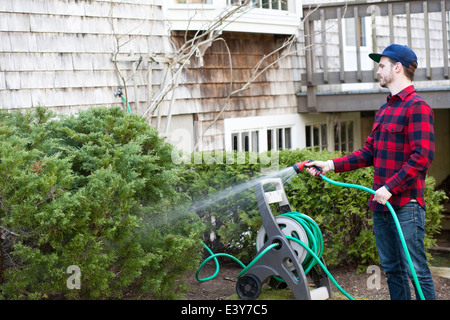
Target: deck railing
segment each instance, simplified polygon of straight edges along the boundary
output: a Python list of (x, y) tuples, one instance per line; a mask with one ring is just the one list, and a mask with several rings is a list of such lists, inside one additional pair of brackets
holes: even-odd
[[(415, 73), (415, 81), (433, 81), (449, 79), (449, 20), (450, 0), (406, 1), (354, 1), (303, 7), (304, 16), (307, 17), (304, 29), (305, 47), (310, 49), (306, 50), (305, 63), (306, 72), (302, 76), (302, 85), (307, 86), (307, 106), (310, 111), (316, 110), (316, 94), (318, 85), (353, 83), (373, 83), (377, 81), (376, 71), (377, 67), (375, 63), (369, 68), (362, 68), (362, 61), (370, 59), (362, 53), (362, 41), (375, 52), (380, 52), (388, 45), (392, 43), (398, 43), (407, 45), (415, 51), (419, 59), (419, 66)], [(353, 55), (354, 59), (352, 68), (345, 67), (345, 55), (349, 53), (349, 48), (354, 49)], [(349, 23), (354, 33), (352, 47), (346, 46), (344, 39), (347, 35)], [(370, 40), (365, 36), (370, 33)], [(363, 24), (362, 19), (367, 23)]]

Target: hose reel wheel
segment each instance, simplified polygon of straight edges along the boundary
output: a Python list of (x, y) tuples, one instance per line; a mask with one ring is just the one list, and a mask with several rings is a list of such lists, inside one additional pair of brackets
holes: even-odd
[(236, 291), (239, 297), (244, 300), (252, 300), (256, 299), (260, 295), (262, 286), (261, 281), (256, 276), (249, 274), (243, 276), (238, 279), (236, 286)]
[[(284, 235), (293, 237), (299, 240), (308, 246), (308, 238), (306, 233), (304, 229), (299, 222), (292, 218), (285, 216), (278, 216), (274, 219)], [(288, 241), (298, 260), (300, 264), (304, 261), (307, 255), (307, 251), (298, 243), (292, 240), (288, 240)], [(263, 225), (257, 233), (256, 246), (257, 252), (264, 246), (268, 238)], [(292, 262), (286, 261), (286, 265), (291, 271), (295, 268)]]

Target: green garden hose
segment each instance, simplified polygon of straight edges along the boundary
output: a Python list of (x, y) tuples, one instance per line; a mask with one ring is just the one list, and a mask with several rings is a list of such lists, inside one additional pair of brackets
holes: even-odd
[[(216, 257), (226, 257), (230, 258), (240, 264), (243, 269), (238, 275), (238, 279), (239, 278), (266, 253), (277, 246), (277, 244), (273, 244), (269, 246), (262, 252), (247, 266), (238, 259), (230, 254), (222, 253), (214, 254), (208, 246), (204, 243), (204, 247), (211, 255), (203, 261), (199, 267), (196, 273), (196, 279), (201, 282), (206, 281), (212, 280), (216, 277), (220, 270), (219, 263)], [(199, 274), (201, 270), (206, 263), (212, 259), (214, 259), (216, 265), (216, 269), (215, 273), (211, 276), (206, 278), (199, 278)]]
[[(397, 229), (402, 245), (415, 285), (417, 291), (421, 300), (425, 300), (425, 298), (422, 291), (414, 268), (404, 237), (401, 227), (395, 212), (391, 205), (387, 200), (386, 205), (389, 210), (391, 214)], [(322, 171), (319, 167), (313, 166), (317, 171), (316, 176), (320, 177), (327, 182), (341, 187), (346, 187), (358, 189), (366, 191), (372, 194), (375, 194), (375, 191), (369, 188), (360, 185), (338, 182), (331, 179), (322, 174)], [(307, 160), (300, 163), (295, 163), (292, 167), (297, 174), (301, 172), (307, 163), (311, 162), (311, 160)]]
[[(406, 257), (412, 274), (417, 291), (421, 300), (426, 300), (421, 289), (414, 267), (409, 253), (400, 224), (393, 208), (391, 204), (387, 200), (386, 204), (392, 216), (396, 226), (403, 248)], [(354, 184), (344, 183), (335, 181), (329, 178), (324, 175), (321, 175), (321, 178), (327, 182), (342, 187), (346, 187), (358, 189), (366, 191), (372, 194), (375, 194), (375, 191), (369, 188), (362, 186)]]
[(124, 96), (121, 96), (122, 100), (126, 103), (127, 107), (129, 113), (132, 114), (132, 112), (129, 104)]

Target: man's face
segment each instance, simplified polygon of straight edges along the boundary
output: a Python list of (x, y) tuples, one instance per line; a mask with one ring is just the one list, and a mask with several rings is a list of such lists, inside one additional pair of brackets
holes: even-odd
[(387, 89), (392, 82), (394, 77), (394, 70), (395, 64), (392, 64), (390, 60), (386, 57), (381, 57), (379, 64), (379, 67), (377, 71), (377, 75), (379, 76), (380, 82), (380, 86)]

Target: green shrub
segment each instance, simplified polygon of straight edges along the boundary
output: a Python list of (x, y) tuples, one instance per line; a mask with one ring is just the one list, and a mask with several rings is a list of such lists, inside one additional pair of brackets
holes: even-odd
[[(55, 115), (39, 107), (33, 113), (0, 113), (0, 227), (10, 233), (11, 242), (1, 250), (3, 263), (0, 267), (0, 297), (11, 299), (51, 298), (55, 295), (62, 295), (66, 298), (91, 298), (95, 299), (120, 298), (129, 290), (159, 298), (176, 298), (183, 288), (176, 281), (200, 259), (200, 235), (203, 231), (203, 225), (196, 216), (188, 213), (174, 217), (167, 204), (185, 203), (189, 200), (175, 190), (179, 181), (177, 168), (171, 161), (172, 147), (159, 138), (157, 132), (148, 126), (141, 117), (124, 113), (120, 108), (93, 108), (73, 116), (53, 119)], [(81, 273), (80, 289), (69, 288), (67, 269), (73, 265), (78, 266)], [(189, 262), (174, 268), (174, 263), (185, 260)]]

